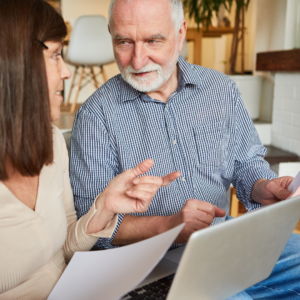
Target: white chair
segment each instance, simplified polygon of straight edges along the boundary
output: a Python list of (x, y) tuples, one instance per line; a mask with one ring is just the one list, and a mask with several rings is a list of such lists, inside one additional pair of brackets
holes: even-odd
[[(64, 105), (68, 106), (70, 102), (71, 96), (78, 70), (81, 66), (81, 71), (77, 89), (77, 92), (71, 107), (71, 112), (75, 112), (78, 96), (81, 89), (93, 79), (96, 89), (99, 87), (93, 67), (99, 66), (105, 82), (106, 80), (105, 74), (103, 71), (103, 65), (115, 62), (111, 37), (108, 31), (108, 24), (105, 17), (98, 15), (88, 15), (86, 16), (82, 16), (77, 19), (71, 34), (66, 61), (70, 64), (75, 66), (75, 70), (67, 101)], [(87, 81), (83, 86), (82, 82), (85, 77)]]

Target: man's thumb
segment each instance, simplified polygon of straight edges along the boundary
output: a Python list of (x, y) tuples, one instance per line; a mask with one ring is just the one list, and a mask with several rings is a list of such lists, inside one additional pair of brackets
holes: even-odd
[(280, 190), (279, 191), (277, 197), (279, 200), (284, 200), (290, 196), (291, 194), (291, 192), (286, 189), (282, 189)]

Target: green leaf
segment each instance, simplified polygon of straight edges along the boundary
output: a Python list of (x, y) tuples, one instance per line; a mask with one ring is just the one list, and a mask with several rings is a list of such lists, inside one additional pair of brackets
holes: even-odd
[(185, 10), (189, 15), (190, 18), (194, 20), (198, 27), (198, 29), (201, 23), (204, 27), (205, 25), (208, 30), (209, 25), (211, 25), (211, 19), (214, 12), (217, 16), (221, 6), (224, 5), (226, 11), (230, 12), (234, 1), (236, 2), (237, 7), (237, 11), (240, 12), (241, 8), (245, 7), (247, 10), (250, 0), (183, 0), (183, 5)]

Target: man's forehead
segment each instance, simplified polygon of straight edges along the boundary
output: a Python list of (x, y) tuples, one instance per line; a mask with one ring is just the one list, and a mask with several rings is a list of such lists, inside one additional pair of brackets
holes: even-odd
[(112, 17), (113, 23), (118, 24), (133, 24), (131, 25), (144, 23), (146, 25), (147, 23), (165, 21), (172, 21), (171, 12), (171, 8), (169, 0), (133, 0), (127, 3), (126, 0), (120, 0), (115, 2), (112, 12)]
[[(162, 13), (163, 9), (158, 9), (152, 6), (152, 5), (145, 7), (142, 5), (138, 5), (130, 6), (130, 3), (125, 3), (124, 6), (116, 6), (113, 13), (110, 25), (111, 32), (112, 36), (116, 39), (120, 39), (120, 37), (128, 38), (134, 40), (141, 40), (159, 38), (164, 38), (168, 36), (174, 29), (174, 24), (170, 13), (169, 17), (167, 13)], [(136, 0), (136, 2), (144, 3), (144, 0)]]

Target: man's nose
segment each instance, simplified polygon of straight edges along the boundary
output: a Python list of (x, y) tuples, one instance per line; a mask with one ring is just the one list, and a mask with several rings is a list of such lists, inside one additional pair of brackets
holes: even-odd
[(146, 65), (148, 64), (149, 59), (147, 53), (147, 51), (143, 45), (144, 44), (137, 44), (139, 43), (135, 44), (134, 53), (132, 60), (132, 65), (136, 70), (140, 70), (141, 69)]

